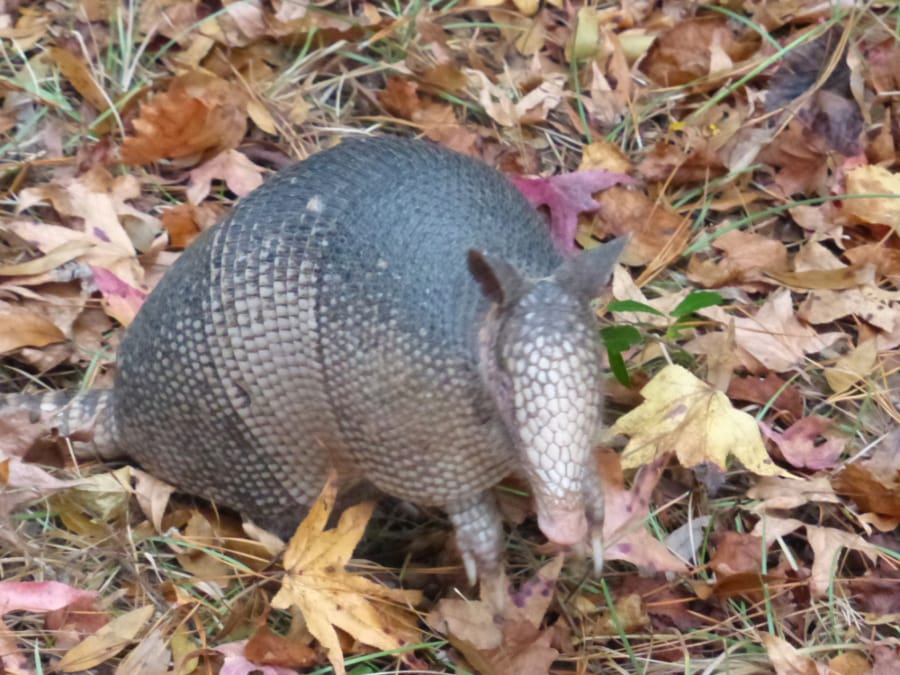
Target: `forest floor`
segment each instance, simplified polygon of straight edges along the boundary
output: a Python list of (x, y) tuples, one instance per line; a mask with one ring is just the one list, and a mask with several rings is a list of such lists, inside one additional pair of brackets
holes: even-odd
[(332, 488), (286, 549), (272, 535), (243, 531), (239, 517), (179, 496), (134, 467), (72, 461), (65, 442), (38, 443), (20, 417), (0, 415), (0, 672), (169, 673), (475, 672), (507, 675), (575, 672), (887, 675), (900, 672), (900, 13), (896, 2), (795, 0), (659, 3), (633, 0), (590, 6), (559, 0), (424, 2), (254, 0), (0, 0), (0, 391), (12, 393), (111, 386), (117, 343), (148, 293), (191, 240), (276, 171), (352, 135), (413, 134), (477, 158), (513, 176), (526, 197), (543, 210), (559, 247), (573, 251), (625, 234), (632, 238), (598, 311), (610, 367), (606, 434), (596, 454), (606, 494), (606, 562), (601, 577), (578, 555), (562, 556), (540, 536), (527, 490), (514, 481), (497, 489), (508, 526), (506, 565), (512, 587), (502, 615), (467, 586), (449, 526), (442, 514), (395, 503), (350, 509), (336, 529), (322, 532)]

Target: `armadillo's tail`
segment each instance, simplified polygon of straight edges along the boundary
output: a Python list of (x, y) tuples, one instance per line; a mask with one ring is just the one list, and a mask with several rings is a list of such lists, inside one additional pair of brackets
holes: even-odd
[(111, 389), (96, 389), (79, 394), (67, 392), (54, 392), (43, 394), (16, 394), (0, 395), (0, 448), (5, 448), (13, 454), (19, 454), (39, 440), (56, 435), (69, 440), (77, 458), (99, 457), (103, 459), (111, 459), (122, 454), (116, 447)]

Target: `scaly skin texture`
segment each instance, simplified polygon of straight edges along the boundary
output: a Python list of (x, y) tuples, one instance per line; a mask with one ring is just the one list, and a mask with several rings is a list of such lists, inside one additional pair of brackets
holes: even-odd
[(537, 499), (540, 526), (550, 538), (568, 546), (599, 532), (603, 501), (590, 468), (590, 445), (601, 415), (600, 367), (589, 299), (607, 280), (621, 245), (563, 261), (553, 248), (545, 221), (501, 174), (478, 162), (422, 142), (385, 138), (350, 141), (318, 154), (271, 179), (189, 247), (150, 296), (122, 342), (113, 393), (92, 394), (106, 411), (98, 444), (115, 446), (154, 474), (184, 490), (236, 508), (264, 527), (289, 535), (320, 490), (332, 466), (346, 483), (362, 479), (399, 498), (447, 510), (468, 570), (497, 576), (501, 558), (501, 522), (490, 488), (513, 469), (526, 474)]

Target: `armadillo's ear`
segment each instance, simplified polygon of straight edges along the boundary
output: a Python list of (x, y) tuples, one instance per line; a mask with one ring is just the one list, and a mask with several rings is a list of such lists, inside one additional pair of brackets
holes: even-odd
[(618, 238), (585, 251), (563, 263), (554, 274), (554, 278), (559, 284), (575, 294), (592, 298), (597, 296), (602, 289), (609, 283), (614, 266), (631, 238), (626, 236)]
[(468, 267), (471, 274), (480, 287), (486, 298), (499, 305), (508, 304), (520, 295), (523, 283), (521, 277), (515, 268), (507, 262), (471, 248), (468, 252)]

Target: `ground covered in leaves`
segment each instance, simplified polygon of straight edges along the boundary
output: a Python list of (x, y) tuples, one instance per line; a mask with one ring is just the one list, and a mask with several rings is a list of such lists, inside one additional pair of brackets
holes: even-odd
[(612, 236), (632, 235), (608, 297), (598, 305), (610, 364), (609, 432), (596, 453), (607, 495), (606, 566), (598, 579), (578, 557), (563, 558), (538, 535), (529, 498), (514, 481), (498, 491), (509, 523), (507, 558), (512, 588), (502, 617), (467, 591), (447, 522), (402, 504), (350, 508), (335, 529), (324, 530), (335, 497), (330, 485), (288, 547), (261, 532), (249, 537), (236, 519), (201, 503), (170, 499), (171, 490), (131, 467), (71, 462), (64, 442), (36, 443), (20, 416), (0, 420), (0, 671), (17, 675), (47, 671), (137, 674), (450, 671), (506, 674), (559, 672), (900, 673), (900, 392), (900, 11), (894, 2), (755, 0), (580, 3), (486, 0), (432, 3), (167, 0), (0, 1), (0, 392), (109, 386), (120, 332), (181, 249), (272, 173), (349, 135), (391, 133), (420, 136), (481, 159), (510, 174), (529, 199), (548, 213), (548, 226), (562, 250), (589, 247)]

